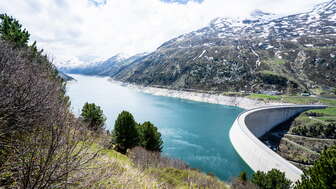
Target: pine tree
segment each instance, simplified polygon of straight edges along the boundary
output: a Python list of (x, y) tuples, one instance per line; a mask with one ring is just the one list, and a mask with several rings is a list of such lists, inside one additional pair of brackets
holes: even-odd
[(320, 158), (316, 161), (312, 167), (311, 167), (306, 171), (304, 171), (304, 173), (301, 179), (296, 185), (295, 189), (313, 189), (317, 188), (322, 189), (332, 189), (336, 188), (336, 145), (333, 146), (327, 149), (322, 152)]
[(100, 106), (95, 105), (94, 103), (90, 104), (89, 103), (85, 103), (82, 109), (81, 117), (83, 118), (84, 122), (86, 122), (88, 125), (89, 129), (96, 131), (104, 127), (104, 126), (106, 119), (104, 115), (102, 110), (101, 110)]
[(7, 41), (14, 43), (16, 47), (20, 47), (27, 46), (27, 44), (29, 40), (30, 35), (26, 29), (22, 29), (22, 25), (15, 19), (13, 17), (9, 16), (6, 14), (0, 14), (0, 21), (1, 19), (0, 28), (0, 38)]
[(136, 125), (137, 125), (134, 119), (132, 114), (126, 111), (124, 111), (119, 114), (117, 119), (115, 122), (113, 134), (114, 139), (117, 146), (117, 150), (122, 153), (126, 153), (127, 149), (133, 148), (139, 144), (139, 136), (138, 131)]
[(162, 148), (163, 142), (161, 138), (161, 134), (158, 132), (157, 127), (156, 127), (150, 122), (144, 122), (143, 124), (138, 126), (139, 133), (140, 137), (140, 145), (146, 149), (152, 151), (156, 151), (161, 152), (162, 150)]
[(291, 188), (291, 184), (292, 182), (286, 178), (284, 173), (276, 169), (272, 169), (271, 171), (265, 172), (257, 171), (257, 172), (253, 174), (251, 181), (253, 183), (260, 187), (262, 189), (287, 189)]

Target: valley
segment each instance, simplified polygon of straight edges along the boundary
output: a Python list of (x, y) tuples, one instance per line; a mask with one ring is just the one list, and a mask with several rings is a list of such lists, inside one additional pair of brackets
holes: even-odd
[(178, 36), (164, 43), (153, 52), (140, 54), (131, 57), (119, 54), (107, 60), (82, 67), (60, 67), (64, 71), (70, 73), (111, 77), (112, 80), (139, 91), (160, 96), (165, 96), (241, 107), (247, 109), (270, 105), (297, 104), (323, 104), (331, 106), (325, 110), (317, 110), (305, 112), (264, 135), (261, 140), (274, 151), (301, 169), (307, 169), (320, 157), (320, 153), (323, 149), (336, 144), (335, 131), (336, 81), (334, 75), (336, 68), (336, 1), (330, 1), (316, 6), (310, 11), (286, 16), (282, 16), (257, 10), (251, 13), (249, 17), (243, 18), (217, 18), (211, 21), (209, 25), (198, 30)]
[(298, 94), (305, 92), (316, 94), (324, 93), (332, 95), (336, 82), (333, 74), (336, 69), (336, 36), (336, 21), (334, 17), (336, 10), (335, 0), (318, 5), (308, 12), (285, 16), (280, 16), (260, 11), (254, 11), (249, 18), (215, 18), (208, 26), (192, 32), (179, 36), (164, 43), (153, 52), (127, 57), (117, 55), (105, 61), (81, 67), (61, 67), (60, 70), (70, 73), (107, 76), (120, 81), (145, 86), (153, 86), (181, 90), (198, 90), (212, 92), (242, 92), (255, 93), (275, 91), (280, 94)]
[(240, 1), (180, 0), (117, 1), (103, 0), (53, 1), (35, 0), (0, 0), (0, 189), (95, 188), (144, 188), (185, 189), (189, 188), (220, 189), (335, 189), (336, 182), (336, 0), (317, 0), (313, 2), (304, 0), (288, 1), (244, 0)]

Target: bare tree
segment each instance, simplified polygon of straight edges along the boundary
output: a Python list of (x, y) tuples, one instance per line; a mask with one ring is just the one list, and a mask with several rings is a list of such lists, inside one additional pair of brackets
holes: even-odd
[(75, 180), (73, 172), (82, 169), (87, 162), (97, 155), (88, 151), (89, 140), (89, 133), (73, 115), (69, 110), (69, 106), (68, 97), (65, 96), (65, 85), (61, 78), (57, 77), (57, 71), (48, 60), (47, 57), (32, 51), (28, 48), (15, 49), (4, 41), (0, 41), (0, 156), (0, 175), (7, 175), (0, 184), (9, 184), (16, 188), (48, 188), (52, 187), (65, 188)]

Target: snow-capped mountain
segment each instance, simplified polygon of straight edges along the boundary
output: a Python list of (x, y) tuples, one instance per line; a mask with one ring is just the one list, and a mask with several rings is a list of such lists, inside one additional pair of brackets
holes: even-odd
[(332, 0), (314, 7), (311, 11), (285, 16), (281, 16), (256, 10), (247, 18), (216, 18), (206, 27), (180, 36), (164, 43), (154, 52), (140, 60), (136, 61), (115, 75), (114, 79), (145, 85), (158, 85), (173, 88), (196, 89), (221, 91), (234, 90), (249, 90), (253, 91), (264, 90), (277, 90), (288, 93), (309, 90), (320, 87), (327, 89), (331, 87), (336, 87), (336, 79), (334, 75), (336, 68), (336, 6), (336, 0)]
[(91, 75), (108, 76), (112, 76), (116, 73), (122, 68), (126, 66), (136, 60), (146, 55), (146, 53), (143, 53), (135, 55), (130, 57), (129, 55), (121, 53), (119, 53), (106, 60), (102, 61), (100, 61), (88, 64), (78, 64), (75, 66), (72, 64), (67, 64), (70, 66), (67, 66), (59, 67), (60, 70), (66, 72), (66, 73), (79, 74)]
[(335, 1), (330, 1), (330, 2), (318, 5), (310, 12), (281, 17), (275, 14), (267, 13), (257, 10), (251, 13), (251, 17), (247, 18), (217, 18), (212, 21), (209, 26), (193, 32), (178, 37), (165, 43), (160, 47), (164, 48), (168, 48), (172, 46), (180, 48), (186, 48), (198, 46), (211, 46), (233, 44), (238, 40), (251, 39), (262, 40), (266, 43), (273, 39), (280, 40), (296, 40), (300, 38), (300, 36), (321, 35), (333, 34), (336, 33), (336, 27), (335, 23), (336, 19), (335, 12)]

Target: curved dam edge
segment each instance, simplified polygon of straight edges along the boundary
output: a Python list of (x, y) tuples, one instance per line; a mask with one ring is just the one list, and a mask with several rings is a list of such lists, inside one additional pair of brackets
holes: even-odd
[(256, 108), (244, 112), (239, 115), (234, 122), (230, 130), (229, 135), (233, 147), (243, 160), (250, 166), (253, 171), (268, 171), (274, 168), (279, 170), (285, 173), (287, 178), (294, 182), (300, 179), (303, 172), (285, 159), (273, 151), (259, 140), (258, 137), (260, 137), (273, 128), (283, 122), (305, 111), (312, 109), (323, 109), (328, 106), (323, 105), (285, 105), (281, 106), (273, 106)]

